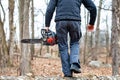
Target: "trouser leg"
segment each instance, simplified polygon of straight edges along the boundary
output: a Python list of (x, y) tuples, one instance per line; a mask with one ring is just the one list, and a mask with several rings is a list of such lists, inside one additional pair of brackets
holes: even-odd
[(56, 30), (58, 41), (59, 51), (62, 65), (62, 70), (65, 76), (66, 75), (72, 75), (72, 73), (70, 69), (70, 56), (68, 52), (68, 47), (67, 36), (68, 34), (67, 25), (66, 21), (60, 21), (56, 23)]
[(80, 54), (79, 56), (80, 52), (80, 48), (79, 41), (81, 37), (82, 33), (81, 35), (81, 30), (80, 25), (81, 25), (79, 21), (71, 21), (70, 24), (69, 32), (70, 36), (70, 64), (75, 63), (77, 63), (80, 69), (80, 62), (79, 58), (80, 60)]

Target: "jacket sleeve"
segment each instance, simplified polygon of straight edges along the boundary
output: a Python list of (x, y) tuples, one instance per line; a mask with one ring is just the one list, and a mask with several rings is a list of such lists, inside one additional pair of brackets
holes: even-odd
[(96, 19), (97, 11), (95, 4), (94, 5), (93, 1), (89, 0), (82, 0), (83, 5), (89, 10), (90, 14), (90, 19), (89, 23), (90, 25), (94, 25)]
[(55, 8), (57, 4), (57, 0), (50, 0), (49, 4), (48, 4), (45, 16), (45, 26), (48, 27), (50, 26), (50, 23), (53, 16), (53, 14), (55, 10)]

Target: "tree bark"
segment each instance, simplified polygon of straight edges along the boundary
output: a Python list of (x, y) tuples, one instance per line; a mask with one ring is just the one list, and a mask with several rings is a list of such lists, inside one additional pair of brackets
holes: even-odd
[(108, 58), (110, 55), (110, 39), (109, 34), (109, 30), (108, 26), (109, 28), (108, 21), (108, 17), (106, 15), (106, 28), (107, 30), (105, 36), (106, 34), (106, 52), (107, 50), (106, 59), (106, 63), (108, 63)]
[[(21, 75), (24, 75), (31, 72), (31, 66), (30, 68), (31, 62), (31, 55), (29, 49), (30, 48), (28, 44), (24, 44), (23, 42), (22, 46), (22, 50), (21, 59), (20, 71)], [(29, 10), (30, 0), (25, 0), (24, 7), (24, 17), (23, 30), (23, 39), (29, 38)]]
[[(31, 0), (31, 22), (32, 34), (32, 39), (34, 39), (34, 2), (35, 1)], [(34, 46), (35, 45), (31, 44), (31, 57), (33, 60), (34, 52)]]
[(119, 61), (120, 47), (120, 10), (119, 12), (120, 5), (120, 1), (118, 0), (112, 0), (112, 28), (111, 41), (111, 45), (112, 59), (113, 63), (112, 61), (112, 75), (119, 75), (119, 64), (118, 59)]
[(11, 64), (13, 62), (13, 58), (14, 48), (14, 40), (15, 28), (13, 24), (14, 22), (13, 13), (14, 15), (14, 0), (9, 0), (9, 24), (10, 34), (9, 41), (9, 45), (8, 49), (9, 47), (9, 52)]
[[(86, 30), (84, 41), (84, 45), (83, 58), (83, 64), (87, 63), (86, 62), (86, 55), (88, 52), (88, 44), (87, 46), (88, 40), (88, 36), (87, 27)], [(87, 10), (85, 9), (84, 8), (85, 18), (85, 25), (89, 24), (88, 23), (88, 19), (89, 13), (85, 11)]]
[[(19, 15), (19, 39), (21, 40), (23, 36), (22, 33), (23, 35), (23, 25), (24, 19), (23, 21), (24, 15), (24, 0), (18, 0), (19, 2), (19, 13), (18, 11)], [(21, 48), (22, 44), (20, 42), (20, 54), (22, 50), (22, 46)]]
[(0, 46), (1, 50), (0, 48), (1, 52), (0, 50), (1, 55), (0, 53), (2, 60), (1, 58), (2, 62), (0, 65), (5, 65), (3, 66), (9, 65), (10, 62), (9, 61), (8, 49), (6, 39), (4, 28), (5, 16), (5, 12), (3, 7), (1, 3), (1, 0), (0, 3), (0, 7), (2, 8), (3, 16), (3, 21), (1, 18), (1, 11), (0, 14)]

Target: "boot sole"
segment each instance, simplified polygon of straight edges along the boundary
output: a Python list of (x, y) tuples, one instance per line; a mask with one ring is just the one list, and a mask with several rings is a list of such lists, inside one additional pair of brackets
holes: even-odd
[(72, 72), (77, 73), (81, 73), (80, 69), (79, 71), (75, 69), (71, 69)]

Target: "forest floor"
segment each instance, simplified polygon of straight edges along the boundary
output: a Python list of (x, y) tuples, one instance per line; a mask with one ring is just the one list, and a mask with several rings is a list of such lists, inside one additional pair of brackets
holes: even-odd
[[(37, 58), (35, 57), (32, 61), (32, 71), (35, 76), (40, 76), (44, 77), (51, 76), (64, 76), (62, 72), (61, 65), (61, 63), (60, 58)], [(82, 76), (111, 76), (112, 74), (112, 69), (108, 67), (104, 68), (106, 67), (95, 68), (91, 67), (86, 64), (86, 65), (81, 64), (81, 69), (82, 73), (78, 74), (72, 74), (77, 77)], [(5, 70), (5, 72), (1, 73), (0, 74), (1, 75), (13, 76), (17, 76), (19, 75), (19, 71), (18, 66), (20, 65), (13, 67), (12, 67), (8, 69)], [(102, 58), (100, 59), (104, 61)], [(109, 60), (111, 60), (110, 58)]]
[[(34, 68), (32, 68), (35, 73), (34, 72), (35, 75), (48, 76), (64, 76), (62, 72), (60, 59), (47, 59), (39, 58), (37, 59), (32, 63), (33, 67)], [(108, 76), (113, 75), (111, 74), (112, 72), (111, 68), (102, 68), (104, 67), (98, 68), (93, 68), (87, 65), (85, 65), (81, 64), (81, 69), (82, 73), (78, 74), (74, 74), (74, 76), (79, 76), (77, 77), (82, 76)]]
[[(32, 66), (31, 64), (32, 73), (36, 76), (48, 77), (53, 76), (60, 76), (60, 77), (64, 76), (62, 72), (61, 63), (61, 61), (59, 57), (52, 58), (50, 57), (46, 58), (48, 57), (34, 57), (32, 61), (31, 62)], [(110, 67), (101, 67), (97, 68), (88, 66), (88, 63), (84, 64), (83, 65), (83, 60), (81, 57), (81, 69), (82, 73), (78, 74), (72, 74), (77, 77), (88, 76), (111, 76), (112, 74), (112, 68)], [(1, 75), (12, 76), (19, 76), (20, 70), (20, 56), (16, 56), (14, 60), (14, 65), (13, 67), (9, 67), (5, 68), (4, 67), (0, 67), (0, 77)], [(102, 53), (98, 55), (98, 60), (104, 63), (106, 63), (107, 60), (107, 63), (111, 64), (112, 63), (112, 59), (111, 57), (107, 57), (106, 59), (106, 56), (107, 54), (103, 52), (100, 52)], [(103, 51), (103, 50), (104, 49), (100, 50)], [(44, 53), (43, 51), (42, 53)], [(81, 55), (83, 55), (82, 53)]]

